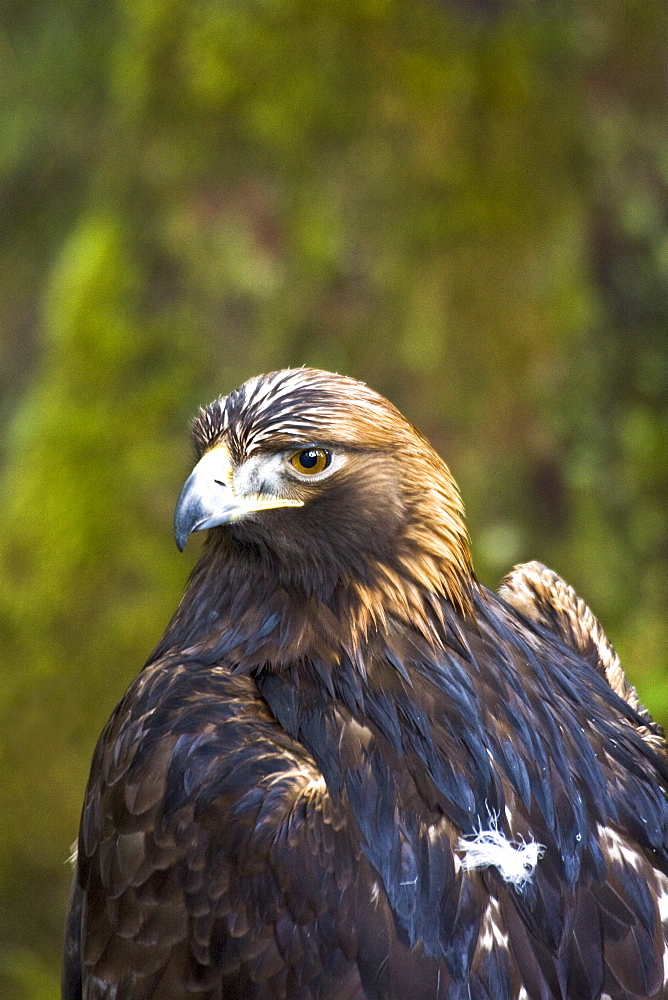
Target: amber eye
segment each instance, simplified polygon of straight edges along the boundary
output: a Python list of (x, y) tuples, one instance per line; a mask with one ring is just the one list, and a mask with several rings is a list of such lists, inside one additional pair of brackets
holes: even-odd
[(325, 470), (330, 465), (332, 456), (328, 450), (317, 448), (309, 448), (296, 453), (290, 458), (290, 462), (295, 469), (302, 474), (307, 475), (315, 475)]

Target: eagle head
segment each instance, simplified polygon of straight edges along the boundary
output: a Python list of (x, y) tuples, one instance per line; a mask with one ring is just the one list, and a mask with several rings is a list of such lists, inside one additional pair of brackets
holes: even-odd
[(199, 460), (183, 488), (175, 511), (175, 538), (182, 551), (191, 532), (212, 528), (209, 545), (222, 549), (229, 559), (242, 556), (248, 563), (268, 567), (283, 586), (327, 599), (345, 582), (387, 591), (418, 587), (448, 599), (465, 610), (472, 577), (461, 497), (448, 469), (423, 436), (388, 401), (359, 381), (320, 370), (300, 367), (257, 376), (200, 411), (194, 422), (194, 438)]

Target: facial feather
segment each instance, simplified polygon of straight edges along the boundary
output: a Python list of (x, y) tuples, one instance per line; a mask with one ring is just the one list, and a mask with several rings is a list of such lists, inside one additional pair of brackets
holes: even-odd
[(235, 525), (228, 533), (242, 545), (253, 546), (276, 557), (276, 566), (290, 585), (299, 580), (307, 587), (319, 583), (331, 594), (345, 577), (352, 592), (364, 595), (363, 606), (368, 609), (368, 623), (357, 622), (365, 632), (372, 622), (382, 621), (388, 614), (410, 615), (427, 623), (426, 594), (445, 596), (461, 611), (469, 610), (473, 578), (462, 500), (449, 470), (420, 433), (389, 402), (362, 383), (343, 376), (306, 368), (259, 375), (200, 412), (192, 429), (200, 456), (224, 439), (238, 469), (259, 458), (306, 447), (324, 447), (346, 455), (345, 468), (322, 483), (290, 485), (291, 493), (304, 499), (304, 508)]

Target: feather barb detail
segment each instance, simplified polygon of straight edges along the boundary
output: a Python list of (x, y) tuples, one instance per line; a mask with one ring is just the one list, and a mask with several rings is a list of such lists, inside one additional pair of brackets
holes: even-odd
[(520, 892), (532, 878), (538, 862), (544, 853), (544, 846), (534, 841), (526, 842), (509, 841), (498, 829), (481, 830), (473, 836), (460, 838), (457, 849), (463, 854), (462, 867), (467, 871), (492, 867), (496, 867), (503, 880), (512, 884)]

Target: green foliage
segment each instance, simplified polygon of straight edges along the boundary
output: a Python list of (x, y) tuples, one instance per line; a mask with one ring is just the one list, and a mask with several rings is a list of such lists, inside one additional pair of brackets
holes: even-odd
[(4, 914), (3, 941), (16, 940), (17, 921), (31, 948), (46, 940), (51, 966), (31, 968), (27, 949), (10, 948), (0, 963), (0, 971), (16, 977), (12, 990), (43, 993), (46, 973), (52, 974), (62, 911), (66, 849), (76, 833), (76, 819), (95, 734), (122, 688), (150, 651), (154, 635), (178, 601), (183, 572), (162, 535), (185, 458), (172, 431), (186, 420), (186, 359), (177, 324), (140, 315), (138, 299), (141, 277), (118, 220), (88, 215), (63, 247), (45, 293), (43, 357), (33, 385), (15, 413), (8, 437), (2, 499), (4, 539), (0, 612), (6, 659), (0, 685), (3, 787), (11, 808), (3, 818), (0, 836), (0, 893), (9, 905)]
[(594, 607), (653, 713), (668, 722), (666, 595), (668, 591), (668, 375), (665, 207), (667, 181), (661, 0), (549, 4), (502, 2), (495, 14), (448, 2), (293, 0), (119, 0), (103, 9), (80, 0), (6, 5), (0, 42), (0, 181), (5, 209), (0, 244), (1, 403), (8, 428), (0, 444), (0, 622), (4, 653), (0, 684), (0, 760), (4, 790), (0, 835), (0, 995), (36, 1000), (57, 996), (59, 939), (68, 882), (67, 854), (73, 841), (92, 748), (109, 711), (157, 641), (195, 556), (179, 557), (170, 540), (171, 510), (189, 463), (187, 421), (197, 406), (259, 371), (305, 362), (358, 376), (392, 398), (437, 444), (463, 488), (479, 576), (493, 587), (515, 561), (538, 557), (564, 574)]

